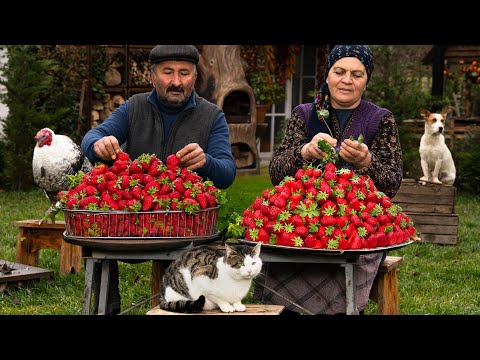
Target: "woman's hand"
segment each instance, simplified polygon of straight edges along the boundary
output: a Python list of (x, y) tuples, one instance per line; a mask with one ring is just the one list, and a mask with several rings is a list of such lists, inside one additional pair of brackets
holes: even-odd
[(356, 169), (361, 169), (369, 166), (371, 162), (372, 158), (367, 145), (363, 143), (360, 143), (356, 140), (345, 139), (340, 145), (339, 156), (349, 163), (353, 164)]
[(315, 159), (321, 159), (325, 156), (325, 152), (320, 149), (317, 144), (320, 139), (324, 139), (326, 141), (334, 148), (335, 148), (337, 144), (337, 140), (328, 134), (324, 133), (318, 133), (313, 137), (311, 141), (303, 146), (301, 152), (302, 157), (308, 161), (311, 161)]

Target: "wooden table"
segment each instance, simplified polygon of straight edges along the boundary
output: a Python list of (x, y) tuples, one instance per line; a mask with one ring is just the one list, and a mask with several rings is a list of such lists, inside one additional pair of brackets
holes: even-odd
[[(95, 263), (101, 263), (102, 268), (101, 275), (98, 308), (94, 306), (93, 313), (98, 314), (105, 314), (108, 302), (108, 286), (110, 278), (109, 262), (117, 260), (152, 260), (152, 295), (157, 294), (160, 290), (164, 267), (162, 262), (174, 260), (187, 250), (191, 249), (195, 245), (191, 245), (178, 249), (152, 250), (141, 249), (117, 250), (113, 249), (91, 248), (86, 259), (85, 284), (82, 314), (88, 314), (92, 313), (92, 287)], [(331, 263), (338, 264), (345, 267), (346, 293), (346, 310), (347, 314), (352, 315), (357, 314), (355, 303), (355, 295), (354, 266), (358, 258), (361, 253), (343, 253), (337, 252), (333, 254), (317, 253), (307, 254), (293, 251), (283, 253), (276, 251), (270, 251), (262, 246), (261, 259), (265, 262), (286, 262), (309, 263)], [(153, 303), (152, 307), (158, 305), (158, 301)]]

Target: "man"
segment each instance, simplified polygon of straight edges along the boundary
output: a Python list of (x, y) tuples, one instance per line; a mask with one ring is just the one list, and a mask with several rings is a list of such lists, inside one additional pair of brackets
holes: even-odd
[(157, 45), (150, 53), (149, 59), (152, 64), (151, 73), (151, 82), (155, 88), (149, 93), (143, 93), (132, 96), (101, 124), (87, 133), (81, 143), (82, 149), (92, 163), (99, 161), (107, 162), (114, 160), (122, 145), (133, 160), (143, 153), (153, 153), (165, 162), (166, 157), (174, 152), (184, 166), (195, 171), (201, 176), (210, 178), (218, 188), (225, 189), (233, 183), (236, 173), (236, 166), (231, 151), (228, 127), (224, 113), (220, 108), (197, 95), (193, 87), (197, 78), (198, 50), (192, 45)]
[[(198, 50), (192, 45), (156, 45), (149, 54), (151, 65), (151, 82), (155, 88), (149, 93), (135, 94), (111, 114), (103, 123), (87, 132), (81, 144), (82, 150), (93, 164), (98, 161), (110, 163), (122, 149), (134, 159), (143, 153), (154, 154), (164, 162), (169, 154), (174, 154), (182, 161), (180, 165), (196, 172), (205, 179), (209, 178), (217, 188), (224, 189), (232, 184), (236, 175), (236, 166), (231, 150), (229, 131), (224, 112), (214, 104), (197, 95), (193, 87), (197, 78)], [(120, 309), (120, 297), (118, 287), (118, 266), (116, 262), (112, 262), (108, 312), (112, 314), (118, 313)]]

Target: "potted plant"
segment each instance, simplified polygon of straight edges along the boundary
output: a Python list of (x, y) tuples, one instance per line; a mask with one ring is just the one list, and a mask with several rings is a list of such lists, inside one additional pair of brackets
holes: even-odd
[(257, 104), (271, 104), (277, 101), (285, 98), (285, 87), (283, 81), (273, 81), (270, 74), (263, 70), (252, 70), (247, 73), (247, 80), (249, 84), (252, 88)]
[(246, 74), (247, 80), (253, 91), (257, 107), (257, 122), (263, 122), (265, 118), (265, 114), (272, 104), (285, 98), (285, 86), (283, 81), (273, 81), (271, 76), (266, 70), (251, 70)]

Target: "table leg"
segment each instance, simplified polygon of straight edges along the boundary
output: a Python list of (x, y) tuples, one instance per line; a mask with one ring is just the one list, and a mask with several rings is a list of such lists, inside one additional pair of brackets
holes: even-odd
[(110, 275), (110, 260), (104, 260), (102, 262), (101, 285), (100, 283), (99, 299), (98, 314), (103, 315), (107, 314), (108, 298), (109, 291)]
[(83, 300), (82, 315), (90, 315), (91, 302), (92, 296), (92, 290), (94, 263), (94, 259), (90, 258), (86, 258), (85, 261), (86, 262), (85, 269), (85, 284)]
[(346, 263), (342, 265), (345, 267), (346, 289), (346, 315), (357, 315), (355, 296), (354, 272), (354, 263)]

